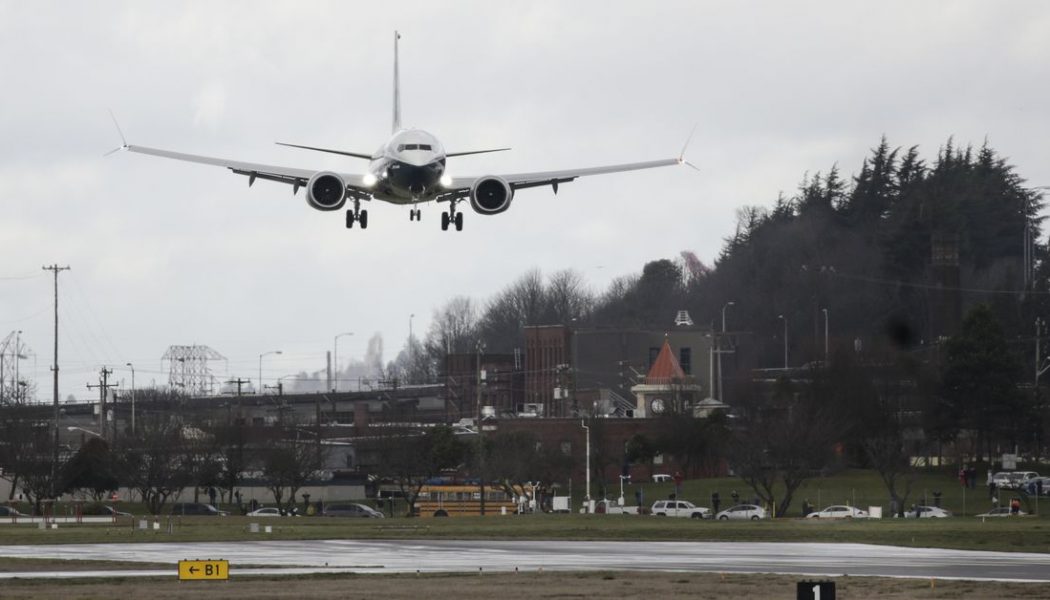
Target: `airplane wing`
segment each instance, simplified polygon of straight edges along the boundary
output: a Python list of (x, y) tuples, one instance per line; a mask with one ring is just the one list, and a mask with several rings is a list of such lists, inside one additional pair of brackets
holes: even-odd
[[(304, 187), (312, 176), (320, 171), (315, 170), (285, 167), (246, 162), (177, 152), (135, 145), (126, 145), (122, 148), (131, 152), (190, 162), (223, 167), (237, 174), (249, 177), (249, 186), (257, 179), (275, 181), (293, 185), (293, 189), (296, 193), (300, 187)], [(350, 193), (359, 192), (362, 196), (369, 193), (363, 182), (363, 175), (338, 173), (346, 183)]]
[[(513, 190), (551, 185), (556, 193), (558, 184), (572, 181), (579, 177), (646, 169), (682, 164), (686, 162), (681, 157), (669, 159), (565, 170), (527, 173), (507, 174), (492, 174), (506, 180)], [(452, 177), (452, 184), (447, 189), (456, 196), (467, 196), (474, 184), (482, 176), (468, 176), (466, 177)]]

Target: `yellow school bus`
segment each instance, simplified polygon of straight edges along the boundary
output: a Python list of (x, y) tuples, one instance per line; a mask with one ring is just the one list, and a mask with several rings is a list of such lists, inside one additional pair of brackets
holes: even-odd
[[(414, 514), (421, 517), (477, 516), (481, 515), (481, 491), (479, 485), (426, 485), (422, 487), (413, 507)], [(485, 486), (485, 515), (501, 515), (505, 509), (506, 514), (514, 514), (518, 506), (515, 502), (516, 498), (508, 495), (501, 486)], [(515, 488), (517, 495), (521, 497), (521, 489)]]

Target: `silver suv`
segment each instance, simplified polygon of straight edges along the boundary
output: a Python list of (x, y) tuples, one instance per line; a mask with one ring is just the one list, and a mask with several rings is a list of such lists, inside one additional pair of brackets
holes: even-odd
[(687, 501), (679, 500), (662, 500), (654, 502), (651, 509), (651, 514), (659, 516), (686, 517), (699, 519), (708, 518), (710, 514), (710, 510), (705, 507), (699, 507)]

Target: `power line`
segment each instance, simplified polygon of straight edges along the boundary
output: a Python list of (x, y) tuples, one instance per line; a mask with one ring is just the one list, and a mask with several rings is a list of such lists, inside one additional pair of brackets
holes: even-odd
[(944, 286), (932, 284), (908, 282), (901, 280), (886, 279), (856, 275), (850, 275), (836, 272), (832, 272), (829, 276), (845, 279), (885, 285), (923, 289), (957, 291), (969, 293), (990, 294), (1017, 295), (1031, 294), (1034, 295), (1050, 295), (1050, 291), (1028, 290), (997, 290), (987, 289)]

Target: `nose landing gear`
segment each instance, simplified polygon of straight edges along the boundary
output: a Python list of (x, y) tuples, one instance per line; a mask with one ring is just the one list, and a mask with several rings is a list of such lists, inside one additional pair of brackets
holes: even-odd
[(410, 209), (410, 221), (421, 221), (421, 209)]

